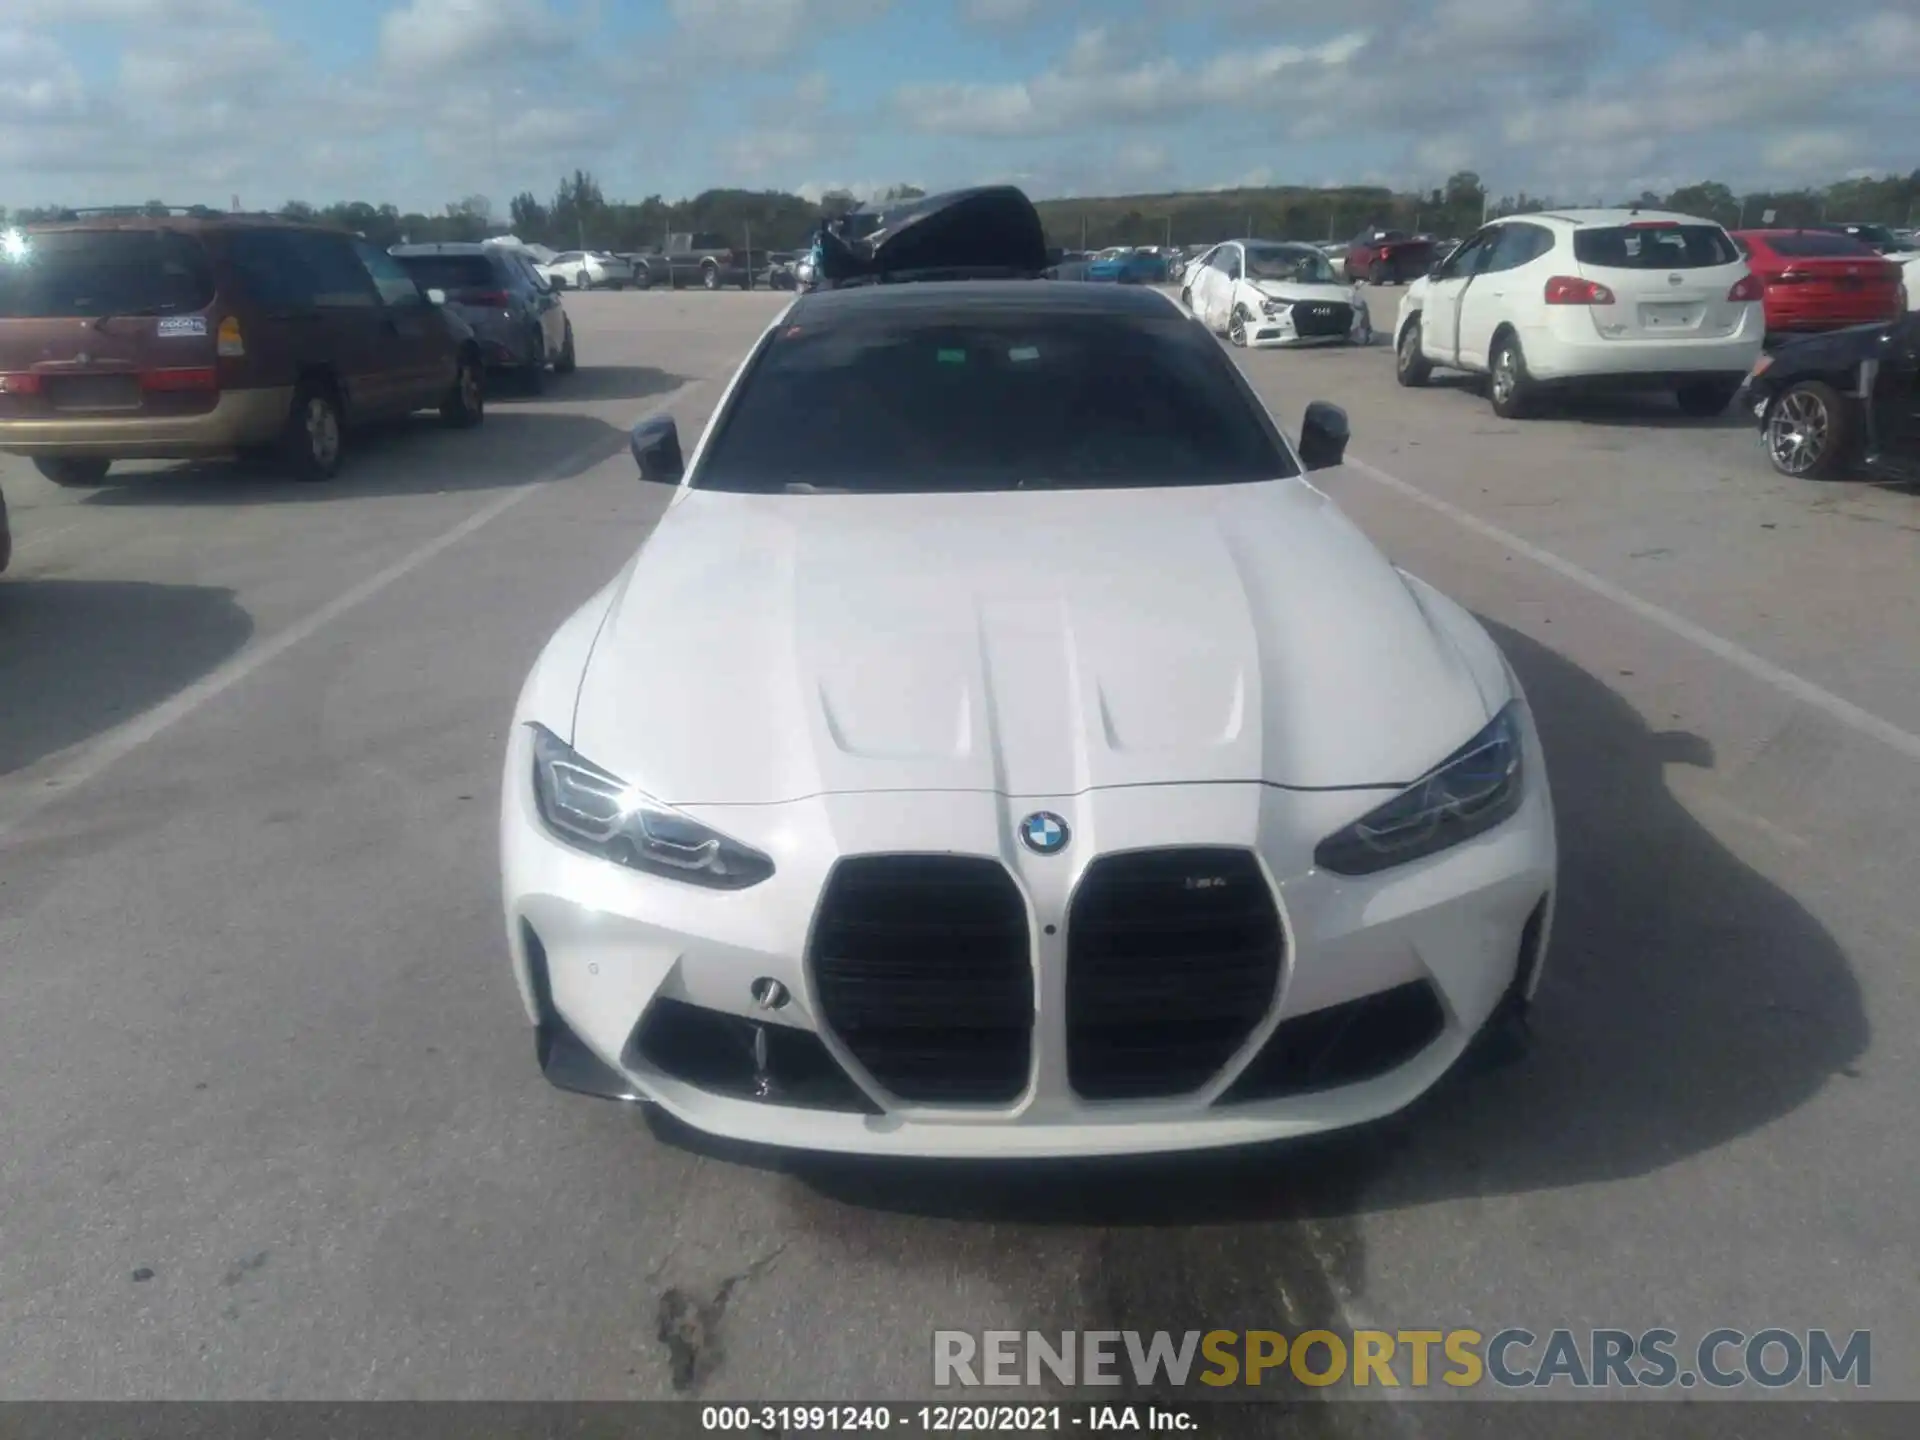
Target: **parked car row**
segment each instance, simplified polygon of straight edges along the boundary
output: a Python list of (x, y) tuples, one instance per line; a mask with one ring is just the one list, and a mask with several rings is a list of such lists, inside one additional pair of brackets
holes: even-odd
[(47, 479), (64, 486), (96, 486), (117, 461), (257, 458), (300, 480), (319, 481), (335, 475), (354, 435), (369, 424), (434, 409), (449, 428), (471, 429), (484, 423), (490, 369), (510, 370), (537, 391), (550, 371), (565, 375), (578, 365), (573, 329), (556, 289), (522, 253), (476, 243), (377, 247), (358, 235), (274, 216), (193, 210), (76, 212), (0, 236), (0, 450), (28, 458)]
[(1920, 322), (1897, 265), (1838, 229), (1730, 232), (1708, 219), (1655, 211), (1581, 209), (1509, 217), (1488, 225), (1436, 263), (1402, 298), (1394, 329), (1396, 375), (1403, 386), (1422, 386), (1439, 366), (1486, 376), (1486, 393), (1497, 416), (1517, 420), (1542, 412), (1557, 395), (1599, 391), (1669, 391), (1684, 413), (1702, 418), (1723, 414), (1737, 399), (1751, 410), (1776, 470), (1794, 477), (1832, 476), (1857, 466), (1895, 479), (1920, 479)]

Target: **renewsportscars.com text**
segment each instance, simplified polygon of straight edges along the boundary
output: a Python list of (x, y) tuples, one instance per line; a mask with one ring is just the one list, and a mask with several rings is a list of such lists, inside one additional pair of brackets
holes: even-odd
[(1468, 1329), (1249, 1331), (933, 1332), (933, 1377), (936, 1387), (1083, 1385), (1206, 1387), (1348, 1386), (1366, 1388), (1479, 1387), (1597, 1390), (1756, 1386), (1768, 1390), (1871, 1386), (1871, 1331), (1714, 1329), (1689, 1344), (1671, 1329), (1532, 1330), (1514, 1326), (1489, 1333)]

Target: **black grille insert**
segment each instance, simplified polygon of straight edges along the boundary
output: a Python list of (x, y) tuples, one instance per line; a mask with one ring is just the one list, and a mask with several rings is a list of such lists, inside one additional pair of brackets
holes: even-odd
[(1345, 336), (1352, 327), (1352, 307), (1344, 303), (1304, 301), (1294, 303), (1291, 312), (1296, 334), (1303, 337)]
[(1359, 1083), (1386, 1074), (1411, 1060), (1441, 1035), (1445, 1025), (1445, 1014), (1430, 983), (1417, 981), (1285, 1020), (1217, 1103), (1229, 1104), (1313, 1093)]
[(1112, 855), (1094, 861), (1079, 884), (1069, 915), (1067, 1009), (1068, 1071), (1073, 1090), (1088, 1099), (1135, 1099), (1183, 1095), (1204, 1087), (1247, 1040), (1272, 1005), (1279, 981), (1284, 940), (1274, 897), (1252, 853), (1240, 850), (1193, 848)]
[(1034, 1008), (1029, 929), (1024, 899), (1005, 868), (995, 859), (948, 855), (889, 855), (846, 858), (834, 870), (815, 919), (811, 963), (824, 1019), (842, 1042), (883, 1087), (905, 1101), (930, 1104), (988, 1104), (1013, 1102), (1028, 1086)]

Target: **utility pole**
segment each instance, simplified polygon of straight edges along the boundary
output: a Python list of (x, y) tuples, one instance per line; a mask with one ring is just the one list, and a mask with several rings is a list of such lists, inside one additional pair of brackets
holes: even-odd
[(1082, 223), (1082, 232), (1080, 249), (1084, 253), (1087, 248), (1088, 233), (1087, 218), (1083, 212)]
[(1165, 233), (1164, 248), (1168, 249), (1172, 249), (1171, 234), (1171, 217), (1170, 215), (1165, 218)]

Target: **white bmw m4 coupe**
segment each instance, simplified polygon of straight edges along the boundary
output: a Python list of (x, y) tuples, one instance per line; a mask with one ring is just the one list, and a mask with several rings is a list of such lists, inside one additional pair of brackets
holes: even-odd
[(625, 568), (554, 635), (524, 686), (510, 732), (501, 831), (507, 942), (543, 1070), (563, 1088), (649, 1102), (702, 1133), (750, 1144), (873, 1155), (1000, 1158), (1173, 1152), (1283, 1139), (1360, 1123), (1404, 1107), (1440, 1079), (1478, 1033), (1523, 1008), (1540, 976), (1557, 882), (1554, 817), (1537, 729), (1511, 668), (1471, 614), (1386, 560), (1306, 474), (1341, 462), (1346, 416), (1317, 404), (1290, 443), (1206, 328), (1156, 291), (1029, 280), (965, 280), (836, 288), (798, 298), (758, 341), (686, 460), (671, 420), (642, 423), (632, 438), (643, 481), (674, 487), (663, 516)]

